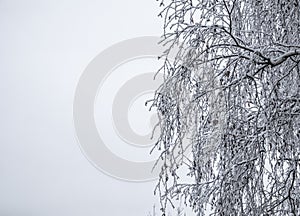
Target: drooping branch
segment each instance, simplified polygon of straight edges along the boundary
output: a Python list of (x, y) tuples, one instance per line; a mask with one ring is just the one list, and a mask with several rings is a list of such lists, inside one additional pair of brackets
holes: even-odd
[[(210, 211), (212, 215), (300, 215), (300, 162), (300, 83), (300, 20), (300, 8), (297, 0), (281, 1), (261, 0), (164, 0), (164, 8), (161, 14), (165, 19), (163, 42), (167, 46), (166, 51), (161, 57), (164, 63), (161, 69), (165, 77), (164, 82), (156, 92), (152, 106), (158, 108), (160, 135), (156, 147), (161, 150), (160, 160), (164, 161), (156, 190), (160, 195), (163, 213), (176, 197), (183, 197), (198, 215), (204, 215)], [(176, 57), (173, 62), (168, 56), (177, 46)], [(192, 156), (187, 155), (190, 150)], [(185, 172), (186, 176), (181, 175)]]

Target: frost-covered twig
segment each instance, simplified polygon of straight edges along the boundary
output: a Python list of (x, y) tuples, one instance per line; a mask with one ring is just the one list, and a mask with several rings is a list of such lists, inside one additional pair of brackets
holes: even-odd
[[(167, 212), (167, 206), (175, 197), (182, 197), (194, 210), (200, 216), (208, 212), (212, 215), (273, 215), (277, 216), (300, 215), (300, 155), (300, 68), (300, 9), (299, 2), (295, 0), (281, 1), (264, 0), (162, 0), (160, 5), (164, 8), (160, 14), (164, 19), (164, 28), (163, 43), (167, 45), (166, 52), (159, 57), (164, 61), (161, 70), (164, 74), (165, 80), (155, 94), (152, 106), (157, 108), (160, 121), (161, 134), (155, 147), (161, 150), (160, 160), (163, 164), (156, 190), (159, 194), (163, 212)], [(175, 61), (172, 62), (169, 56), (177, 45), (178, 49)], [(187, 160), (186, 142), (191, 146), (192, 156)], [(187, 170), (186, 176), (182, 176), (183, 170)], [(190, 182), (185, 182), (188, 175)]]

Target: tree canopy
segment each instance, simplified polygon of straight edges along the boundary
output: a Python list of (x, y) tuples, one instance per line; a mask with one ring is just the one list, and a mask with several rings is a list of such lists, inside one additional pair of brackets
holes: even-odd
[[(156, 92), (151, 106), (158, 111), (160, 134), (155, 147), (162, 151), (159, 160), (164, 161), (156, 189), (159, 194), (163, 213), (176, 197), (184, 198), (187, 205), (191, 206), (197, 215), (272, 215), (300, 215), (300, 156), (300, 72), (299, 68), (300, 58), (300, 8), (298, 0), (163, 0), (159, 2), (162, 9), (160, 15), (164, 21), (162, 42), (167, 48), (160, 58), (163, 62), (161, 70), (164, 74), (164, 81)], [(187, 183), (181, 171), (183, 167), (188, 171), (185, 175), (191, 179)], [(171, 60), (170, 53), (176, 49), (176, 58)], [(192, 156), (188, 155), (187, 148), (191, 148)]]

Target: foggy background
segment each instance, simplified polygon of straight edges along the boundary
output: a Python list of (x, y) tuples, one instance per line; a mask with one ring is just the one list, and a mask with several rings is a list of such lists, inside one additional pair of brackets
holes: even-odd
[(1, 103), (0, 110), (1, 119), (0, 148), (0, 216), (68, 216), (94, 216), (107, 215), (142, 216), (148, 213), (157, 199), (153, 195), (154, 182), (135, 183), (117, 180), (104, 174), (94, 167), (85, 157), (81, 151), (77, 142), (74, 129), (72, 111), (73, 99), (77, 83), (82, 73), (91, 60), (104, 49), (123, 40), (141, 36), (158, 36), (162, 33), (161, 26), (162, 22), (157, 16), (159, 11), (158, 4), (155, 0), (98, 1), (87, 0), (33, 1), (0, 0), (0, 69), (1, 73), (0, 86)]

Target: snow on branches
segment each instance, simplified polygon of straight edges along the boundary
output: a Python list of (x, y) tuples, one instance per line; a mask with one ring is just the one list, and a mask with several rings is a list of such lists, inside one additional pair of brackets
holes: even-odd
[[(198, 215), (277, 215), (300, 215), (300, 97), (300, 8), (298, 0), (275, 1), (269, 0), (164, 0), (159, 3), (163, 8), (160, 15), (164, 20), (164, 31), (162, 43), (166, 45), (166, 52), (160, 57), (164, 62), (161, 70), (164, 74), (164, 82), (156, 92), (151, 106), (158, 109), (160, 136), (155, 146), (162, 151), (159, 159), (164, 162), (156, 189), (159, 192), (163, 213), (176, 197), (183, 197)], [(175, 60), (170, 59), (169, 54), (177, 48)], [(182, 176), (182, 167), (187, 168), (186, 176)], [(191, 148), (192, 156), (187, 155), (187, 146)], [(189, 182), (182, 180), (187, 176), (191, 178)]]

